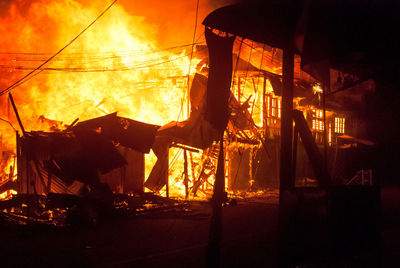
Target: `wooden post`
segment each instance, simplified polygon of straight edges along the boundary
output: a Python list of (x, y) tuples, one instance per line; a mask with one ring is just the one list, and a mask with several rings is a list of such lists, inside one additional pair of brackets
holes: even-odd
[(240, 106), (241, 102), (241, 92), (240, 79), (239, 74), (237, 78), (238, 80), (238, 103)]
[(327, 88), (325, 84), (323, 87), (322, 97), (323, 111), (323, 127), (324, 125), (323, 132), (324, 150), (324, 164), (327, 171), (329, 170), (328, 167), (328, 152), (327, 137), (327, 133), (326, 114), (326, 88)]
[(189, 187), (188, 182), (189, 184), (188, 167), (188, 162), (187, 151), (185, 148), (184, 153), (184, 176), (185, 194), (185, 199), (188, 199), (189, 193)]
[(219, 201), (215, 203), (220, 203), (222, 202), (224, 198), (225, 188), (225, 175), (224, 168), (225, 164), (224, 157), (223, 138), (223, 134), (222, 132), (220, 139), (220, 144), (218, 160), (215, 183), (214, 187), (213, 200), (215, 201)]
[(165, 169), (163, 174), (161, 175), (165, 176), (166, 184), (166, 197), (169, 198), (169, 146), (168, 146), (166, 154), (165, 162), (164, 165)]
[(23, 133), (23, 135), (25, 134), (25, 130), (22, 123), (17, 109), (12, 96), (10, 92), (9, 94), (9, 98), (11, 102), (13, 108), (19, 124), (21, 129)]
[(225, 167), (223, 144), (223, 131), (220, 138), (220, 148), (217, 167), (215, 183), (214, 184), (214, 191), (212, 201), (212, 208), (211, 223), (210, 228), (208, 245), (207, 252), (207, 267), (220, 267), (220, 246), (222, 234), (222, 203), (225, 197), (225, 178), (224, 165)]
[(298, 138), (298, 128), (299, 127), (295, 126), (294, 131), (293, 148), (292, 168), (292, 174), (294, 183), (295, 183), (296, 175), (296, 168), (297, 156)]
[(264, 134), (264, 138), (266, 141), (267, 137), (267, 118), (268, 114), (265, 114), (269, 112), (267, 111), (266, 96), (266, 78), (264, 74), (263, 79), (263, 110), (262, 108), (263, 114), (263, 128), (265, 133)]
[(18, 192), (21, 193), (23, 189), (23, 186), (22, 181), (23, 183), (22, 175), (23, 171), (22, 170), (22, 164), (21, 147), (20, 142), (21, 144), (21, 139), (17, 130), (16, 133), (16, 148), (17, 166), (17, 178), (19, 189), (18, 187)]
[(281, 128), (280, 173), (279, 172), (280, 180), (279, 209), (279, 267), (288, 267), (291, 260), (290, 243), (291, 245), (290, 226), (291, 218), (289, 206), (285, 199), (287, 194), (287, 191), (294, 186), (293, 179), (293, 171), (292, 167), (293, 153), (292, 141), (293, 121), (292, 117), (293, 111), (293, 89), (294, 67), (294, 52), (292, 47), (288, 47), (283, 50), (283, 74), (282, 89), (281, 122)]
[[(24, 152), (26, 153), (22, 154), (22, 149), (24, 146), (26, 150), (26, 139), (25, 139), (21, 137), (19, 139), (18, 137), (19, 143), (19, 149), (21, 152), (20, 156), (25, 158), (26, 166), (26, 185), (27, 189), (26, 190), (28, 195), (29, 193), (29, 176), (28, 157), (28, 152)], [(12, 96), (10, 92), (9, 94), (9, 99), (11, 103), (16, 116), (20, 127), (22, 131), (23, 136), (25, 136), (25, 132), (26, 133), (22, 123), (17, 109)], [(21, 180), (21, 184), (22, 186), (22, 182)], [(22, 158), (21, 163), (23, 160)], [(18, 133), (17, 136), (19, 136)]]
[[(186, 97), (187, 95), (186, 101), (187, 99), (187, 117), (191, 116), (190, 115), (190, 108), (191, 110), (190, 103), (190, 95), (191, 91), (190, 78), (190, 72), (187, 76), (187, 93)], [(185, 119), (187, 119), (186, 117)]]
[(293, 107), (293, 89), (294, 67), (294, 53), (292, 48), (288, 48), (283, 50), (283, 75), (282, 90), (281, 133), (281, 144), (280, 167), (280, 203), (281, 201), (282, 193), (293, 186), (292, 171), (292, 149), (293, 121), (292, 117)]
[[(26, 176), (26, 185), (28, 197), (30, 192), (29, 186), (30, 187), (29, 170), (29, 162), (28, 158), (29, 160), (28, 154), (29, 156), (29, 151), (28, 153), (27, 150), (24, 155), (25, 160)], [(26, 140), (23, 140), (23, 144), (25, 149), (25, 151), (27, 146), (26, 144)], [(28, 212), (29, 210), (29, 205), (28, 207)]]

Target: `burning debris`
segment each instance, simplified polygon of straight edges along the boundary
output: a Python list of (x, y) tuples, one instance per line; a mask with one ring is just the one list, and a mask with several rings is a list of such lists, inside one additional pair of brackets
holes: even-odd
[[(0, 201), (0, 223), (6, 225), (50, 226), (55, 227), (93, 227), (106, 218), (135, 217), (156, 213), (177, 212), (181, 215), (190, 211), (194, 200), (207, 200), (208, 209), (207, 217), (211, 215), (207, 253), (207, 266), (218, 266), (222, 241), (223, 205), (237, 205), (236, 199), (271, 198), (276, 205), (279, 197), (279, 242), (303, 253), (303, 249), (314, 252), (314, 248), (302, 244), (311, 237), (319, 237), (319, 231), (332, 224), (331, 233), (344, 242), (332, 242), (334, 250), (342, 248), (342, 244), (366, 221), (377, 224), (379, 189), (375, 184), (372, 157), (360, 158), (360, 154), (372, 156), (375, 144), (365, 138), (362, 119), (353, 110), (363, 107), (364, 87), (343, 101), (336, 93), (360, 83), (368, 84), (374, 91), (374, 85), (362, 71), (351, 75), (331, 69), (326, 65), (309, 64), (310, 41), (287, 45), (287, 41), (298, 38), (298, 10), (275, 4), (290, 16), (267, 16), (254, 6), (239, 5), (215, 11), (204, 21), (206, 46), (194, 39), (189, 45), (159, 49), (142, 28), (142, 22), (130, 17), (122, 7), (118, 7), (110, 20), (105, 20), (101, 30), (102, 38), (87, 35), (70, 54), (60, 53), (69, 46), (113, 5), (115, 1), (64, 48), (51, 55), (40, 53), (10, 53), (3, 57), (9, 62), (2, 67), (18, 75), (24, 70), (32, 71), (1, 92), (0, 96), (24, 84), (25, 91), (16, 94), (16, 102), (22, 111), (21, 119), (10, 93), (8, 106), (14, 108), (15, 116), (1, 112), (9, 132), (1, 135), (2, 158), (0, 188), (4, 201)], [(79, 10), (74, 0), (62, 13), (63, 1), (57, 6), (50, 4), (52, 16)], [(34, 5), (42, 17), (46, 2), (39, 0)], [(254, 12), (244, 21), (236, 21), (236, 14)], [(352, 216), (364, 206), (374, 208), (360, 216)], [(269, 26), (268, 31), (257, 27), (260, 19)], [(309, 70), (319, 81), (302, 71), (306, 65)], [(354, 223), (348, 229), (344, 223), (347, 217)], [(263, 44), (271, 38), (276, 49)], [(43, 72), (39, 79), (24, 83)], [(243, 37), (253, 38), (264, 43), (248, 40)], [(349, 162), (349, 156), (361, 161)], [(368, 234), (368, 227), (358, 234)], [(23, 133), (16, 131), (15, 121)], [(369, 228), (375, 236), (377, 228)], [(326, 56), (317, 51), (317, 58)], [(295, 55), (294, 46), (302, 56)], [(345, 229), (352, 230), (340, 237)], [(83, 14), (91, 14), (85, 7)], [(30, 62), (40, 61), (39, 66)]]
[[(263, 195), (274, 195), (279, 185), (279, 168), (281, 129), (282, 83), (282, 51), (257, 42), (236, 38), (226, 33), (206, 28), (207, 47), (201, 43), (161, 50), (148, 38), (138, 39), (130, 28), (141, 28), (123, 9), (119, 8), (104, 23), (102, 30), (114, 36), (114, 23), (121, 25), (118, 40), (127, 40), (127, 45), (113, 39), (108, 43), (102, 39), (98, 45), (90, 35), (79, 41), (79, 51), (61, 55), (45, 68), (36, 71), (49, 73), (29, 86), (30, 94), (15, 93), (18, 103), (22, 103), (20, 110), (27, 129), (39, 129), (43, 131), (25, 131), (15, 139), (8, 129), (1, 137), (2, 158), (0, 190), (5, 200), (18, 191), (18, 198), (4, 204), (9, 221), (24, 215), (32, 220), (32, 214), (51, 222), (56, 218), (66, 219), (74, 214), (72, 206), (90, 214), (120, 208), (137, 211), (136, 207), (118, 199), (116, 195), (138, 195), (147, 200), (147, 190), (159, 195), (184, 199), (210, 199), (213, 194), (219, 157), (223, 160), (225, 189), (231, 196), (240, 197)], [(296, 120), (301, 129), (295, 129), (301, 138), (296, 145), (297, 168), (293, 171), (297, 178), (296, 184), (301, 186), (324, 185), (327, 171), (322, 169), (319, 149), (328, 148), (326, 154), (340, 165), (337, 155), (338, 142), (344, 134), (354, 134), (357, 126), (347, 108), (339, 105), (337, 99), (322, 105), (321, 89), (315, 80), (300, 69), (300, 57), (295, 57), (294, 108), (298, 110)], [(33, 66), (21, 66), (22, 62), (44, 61), (47, 55), (41, 53), (31, 54), (14, 53), (3, 57), (14, 62), (11, 67), (14, 75), (25, 69), (35, 70)], [(16, 204), (36, 208), (36, 212), (19, 211), (19, 216), (12, 214)], [(350, 179), (353, 174), (343, 172), (331, 180)], [(57, 207), (48, 204), (63, 198), (70, 201)], [(219, 140), (226, 145), (223, 152), (215, 142)], [(335, 75), (348, 82), (338, 71)], [(39, 99), (33, 103), (29, 98), (35, 96)], [(25, 200), (23, 195), (32, 196), (32, 200)], [(190, 54), (186, 51), (190, 45), (193, 50)], [(70, 5), (67, 12), (76, 11)], [(81, 54), (86, 49), (94, 53)], [(122, 116), (110, 112), (117, 110)], [(44, 87), (40, 94), (35, 90)], [(62, 122), (72, 122), (69, 126)]]
[(50, 193), (46, 195), (24, 194), (19, 194), (8, 200), (4, 201), (0, 201), (0, 222), (2, 226), (12, 227), (17, 225), (28, 226), (38, 226), (58, 228), (73, 227), (71, 228), (94, 227), (100, 222), (103, 222), (110, 218), (115, 219), (124, 219), (146, 215), (153, 213), (168, 213), (172, 211), (191, 212), (190, 205), (186, 202), (164, 198), (150, 193), (133, 194), (129, 195), (118, 194), (112, 196), (112, 202), (108, 204), (104, 203), (104, 200), (93, 194), (82, 196), (68, 194)]
[[(144, 191), (143, 185), (155, 192), (160, 192), (171, 181), (167, 178), (172, 175), (172, 182), (178, 180), (182, 186), (180, 192), (185, 191), (184, 196), (188, 197), (189, 192), (195, 197), (199, 191), (209, 197), (209, 192), (212, 188), (218, 151), (212, 144), (218, 138), (218, 129), (207, 118), (207, 114), (216, 114), (207, 109), (206, 93), (208, 81), (207, 73), (197, 73), (191, 80), (191, 88), (188, 100), (190, 104), (190, 115), (187, 120), (179, 122), (173, 121), (161, 126), (143, 123), (124, 117), (117, 116), (116, 113), (76, 123), (77, 119), (69, 126), (42, 116), (37, 120), (41, 125), (46, 124), (56, 132), (28, 132), (26, 139), (33, 144), (23, 150), (33, 151), (48, 150), (39, 154), (49, 154), (57, 159), (34, 160), (28, 165), (36, 175), (36, 187), (29, 186), (31, 194), (36, 191), (41, 193), (54, 192), (45, 180), (56, 182), (61, 178), (69, 184), (75, 180), (86, 183), (108, 182), (114, 192), (126, 192), (129, 187), (120, 182), (128, 175), (117, 175), (127, 172), (127, 168), (134, 167), (131, 171), (137, 179), (134, 187), (130, 186), (129, 191)], [(231, 191), (277, 187), (277, 163), (278, 143), (281, 113), (280, 89), (281, 85), (280, 76), (255, 67), (236, 57), (237, 61), (234, 75), (228, 105), (230, 112), (226, 136), (228, 169), (226, 176)], [(322, 143), (325, 122), (328, 126), (329, 145), (334, 145), (336, 137), (345, 133), (345, 115), (328, 110), (326, 122), (323, 118), (322, 110), (317, 108), (319, 100), (318, 91), (314, 91), (309, 81), (299, 79), (296, 83), (295, 92), (295, 106), (302, 111), (318, 143)], [(170, 158), (171, 151), (175, 152), (174, 161), (180, 162), (179, 173), (171, 174)], [(147, 157), (151, 147), (158, 158), (153, 167), (148, 168)], [(24, 173), (26, 169), (21, 167), (20, 174), (25, 178)], [(240, 48), (241, 41), (235, 44), (236, 49)], [(262, 160), (266, 160), (267, 166), (261, 164)], [(183, 153), (184, 159), (176, 160)], [(149, 176), (144, 184), (146, 171)], [(134, 159), (127, 164), (126, 158)], [(305, 177), (312, 177), (312, 174), (304, 174)], [(237, 187), (237, 179), (242, 180)], [(181, 90), (186, 86), (183, 82)], [(73, 154), (76, 158), (69, 159)]]

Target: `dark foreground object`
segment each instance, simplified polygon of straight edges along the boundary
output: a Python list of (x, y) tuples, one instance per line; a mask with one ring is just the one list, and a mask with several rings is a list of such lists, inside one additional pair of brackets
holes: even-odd
[[(181, 208), (165, 211), (155, 211), (129, 218), (117, 218), (104, 221), (93, 228), (72, 229), (68, 228), (51, 228), (40, 226), (25, 226), (3, 227), (0, 231), (0, 239), (1, 267), (178, 267), (205, 267), (205, 261), (210, 223), (211, 208), (208, 202), (192, 202), (190, 207)], [(226, 267), (274, 267), (276, 253), (275, 244), (277, 225), (277, 203), (268, 199), (256, 199), (251, 201), (240, 201), (235, 205), (230, 205), (223, 207), (223, 229), (221, 245), (221, 266)]]
[[(381, 217), (380, 188), (373, 186), (344, 186), (332, 188), (328, 193), (328, 206), (329, 224), (331, 229), (332, 245), (332, 249), (334, 256), (343, 257), (368, 255), (371, 260), (379, 261), (379, 255), (381, 239), (380, 239)], [(376, 267), (380, 264), (375, 263)]]
[[(176, 206), (167, 210), (158, 209), (126, 218), (117, 215), (93, 227), (75, 228), (52, 228), (41, 225), (16, 226), (4, 225), (0, 228), (0, 245), (1, 267), (198, 267), (206, 267), (206, 256), (210, 225), (211, 207), (208, 202), (191, 202), (188, 206)], [(313, 193), (304, 193), (298, 200), (297, 213), (293, 219), (291, 243), (286, 255), (292, 258), (289, 267), (400, 267), (400, 188), (380, 188), (381, 204), (381, 215), (375, 218), (374, 198), (378, 198), (377, 192), (373, 190), (362, 193), (350, 193), (344, 190), (329, 193), (331, 200), (339, 199), (335, 203), (328, 206), (326, 210), (322, 209), (326, 196)], [(277, 267), (278, 209), (277, 198), (238, 200), (236, 204), (224, 206), (222, 210), (223, 224), (221, 246), (221, 267)], [(380, 225), (365, 225), (366, 222), (380, 221)], [(336, 215), (333, 221), (327, 217), (328, 212)], [(376, 230), (381, 238), (377, 243)], [(370, 213), (361, 212), (367, 207)], [(335, 234), (336, 241), (329, 236)]]

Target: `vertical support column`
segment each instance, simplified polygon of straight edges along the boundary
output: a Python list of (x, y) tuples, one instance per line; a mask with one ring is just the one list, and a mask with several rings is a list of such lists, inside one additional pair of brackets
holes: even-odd
[(27, 149), (28, 145), (27, 144), (28, 142), (26, 136), (22, 136), (20, 139), (20, 146), (22, 161), (23, 175), (22, 179), (23, 177), (25, 180), (25, 188), (26, 192), (25, 193), (29, 195), (30, 193), (30, 185), (29, 162), (29, 152)]
[(282, 99), (281, 126), (281, 145), (280, 168), (280, 203), (281, 201), (281, 197), (283, 192), (293, 186), (292, 171), (292, 145), (293, 125), (292, 121), (293, 103), (293, 89), (294, 67), (294, 52), (292, 48), (288, 48), (283, 50), (283, 71), (282, 94)]
[[(118, 193), (126, 193), (126, 186), (125, 188), (126, 182), (126, 176), (127, 170), (126, 166), (124, 166), (120, 168), (120, 187), (117, 186)], [(119, 150), (120, 152), (123, 156), (128, 163), (127, 154), (127, 149), (125, 148), (121, 148), (120, 146)]]
[(16, 116), (17, 120), (24, 136), (25, 133), (25, 130), (21, 120), (16, 106), (12, 96), (10, 92), (9, 95), (9, 100), (10, 100)]
[(292, 163), (293, 157), (292, 137), (293, 133), (293, 89), (294, 67), (294, 52), (292, 47), (288, 47), (283, 50), (283, 72), (281, 114), (281, 142), (280, 165), (280, 183), (279, 206), (279, 258), (279, 267), (289, 267), (292, 256), (292, 252), (290, 252), (290, 245), (292, 244), (290, 232), (291, 232), (291, 217), (290, 206), (285, 198), (286, 194), (286, 191), (294, 186)]
[(267, 77), (263, 76), (263, 107), (262, 111), (263, 115), (263, 124), (264, 134), (264, 138), (266, 141), (267, 133), (267, 118), (266, 114), (268, 111), (267, 112), (266, 97), (266, 78)]
[(212, 201), (212, 206), (213, 206), (211, 218), (211, 223), (210, 228), (208, 245), (207, 252), (206, 267), (220, 267), (220, 251), (222, 232), (222, 203), (225, 198), (225, 173), (224, 169), (225, 165), (223, 145), (223, 131), (220, 137), (220, 149), (219, 154), (216, 174), (216, 178), (214, 184), (214, 191)]
[(240, 76), (237, 76), (238, 82), (238, 103), (240, 106), (241, 102), (241, 84), (240, 86), (241, 81)]
[(166, 153), (164, 167), (165, 167), (164, 171), (165, 172), (161, 175), (165, 177), (166, 185), (166, 197), (169, 198), (169, 146), (167, 147), (167, 151)]
[(20, 150), (20, 138), (19, 133), (20, 132), (16, 131), (16, 148), (17, 166), (17, 175), (18, 189), (18, 193), (22, 193), (23, 188), (22, 181), (23, 183), (22, 168), (22, 158)]
[(223, 141), (223, 135), (223, 131), (220, 137), (220, 144), (218, 160), (214, 190), (213, 196), (214, 202), (217, 201), (216, 203), (220, 203), (224, 201), (225, 189), (225, 165)]
[(187, 118), (183, 118), (186, 119), (190, 116), (190, 108), (191, 110), (190, 103), (190, 94), (191, 89), (190, 78), (190, 74), (188, 74), (187, 77), (187, 91), (186, 98), (187, 104), (186, 102), (187, 108)]
[[(10, 92), (9, 94), (9, 99), (11, 103), (16, 116), (17, 120), (22, 131), (23, 137), (19, 137), (18, 132), (17, 135), (17, 141), (20, 141), (16, 144), (19, 144), (19, 149), (21, 158), (21, 162), (24, 167), (18, 170), (26, 170), (26, 175), (25, 173), (26, 179), (26, 193), (29, 194), (29, 159), (28, 153), (26, 150), (26, 145), (27, 139), (26, 141), (25, 135), (26, 133), (18, 112), (18, 111), (12, 96)], [(19, 176), (21, 179), (21, 188), (20, 190), (24, 189), (23, 188), (22, 180), (23, 176)]]
[(328, 172), (329, 169), (328, 166), (328, 154), (327, 135), (327, 131), (326, 112), (326, 89), (327, 89), (326, 85), (323, 85), (322, 99), (323, 111), (323, 127), (324, 125), (323, 132), (324, 151), (324, 162), (325, 168)]
[(298, 140), (298, 127), (296, 124), (294, 130), (293, 148), (292, 168), (292, 177), (294, 182), (295, 182), (296, 176), (296, 166), (297, 158)]
[(188, 199), (189, 193), (189, 187), (188, 182), (189, 184), (188, 167), (188, 160), (187, 151), (185, 148), (184, 153), (184, 176), (185, 194), (185, 199)]

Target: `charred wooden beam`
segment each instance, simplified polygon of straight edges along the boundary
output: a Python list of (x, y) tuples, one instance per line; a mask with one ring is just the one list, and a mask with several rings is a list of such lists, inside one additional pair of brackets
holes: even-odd
[(76, 118), (64, 131), (64, 132), (68, 132), (69, 131), (75, 126), (79, 119), (80, 118)]
[(166, 188), (166, 197), (169, 198), (169, 150), (167, 150), (164, 161), (165, 161), (164, 166), (165, 167), (161, 175), (162, 177), (163, 175), (163, 180), (165, 180)]
[(10, 92), (9, 94), (9, 98), (11, 102), (12, 106), (16, 116), (21, 129), (23, 133), (23, 135), (25, 134), (25, 130), (24, 128), (21, 120), (16, 106), (12, 96)]
[(200, 175), (198, 180), (195, 182), (194, 182), (192, 191), (194, 196), (196, 196), (197, 192), (200, 188), (200, 186), (207, 182), (208, 179), (214, 174), (214, 170), (209, 171), (211, 172), (206, 173), (204, 169), (205, 168), (203, 168)]
[(187, 150), (184, 150), (184, 177), (185, 193), (185, 199), (187, 199), (189, 195), (189, 183), (188, 166), (188, 161)]
[(300, 136), (305, 148), (318, 181), (321, 186), (325, 187), (329, 185), (331, 180), (325, 164), (324, 159), (307, 124), (302, 112), (298, 110), (293, 111), (293, 116), (296, 126), (298, 129)]
[(183, 149), (186, 151), (188, 151), (192, 152), (199, 153), (199, 150), (197, 149), (182, 145), (173, 143), (173, 144), (170, 145), (170, 147), (173, 147)]

